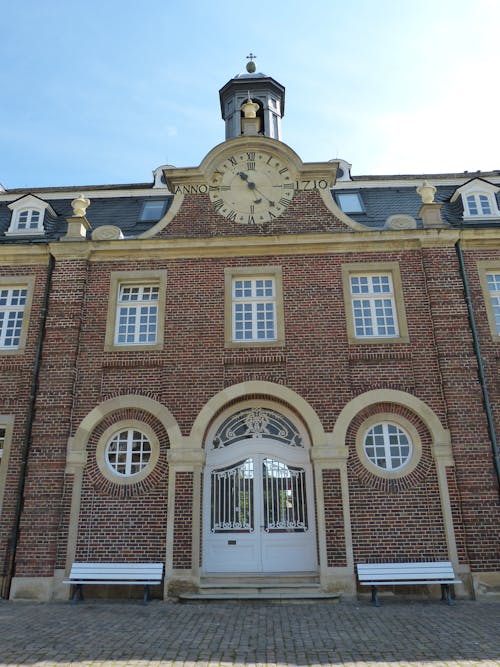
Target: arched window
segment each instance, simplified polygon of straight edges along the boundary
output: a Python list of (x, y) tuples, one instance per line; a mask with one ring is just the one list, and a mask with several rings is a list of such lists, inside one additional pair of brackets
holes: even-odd
[(297, 428), (290, 419), (275, 411), (264, 407), (249, 407), (232, 414), (218, 428), (212, 440), (212, 449), (222, 448), (245, 439), (251, 439), (267, 437), (293, 447), (304, 447), (303, 440)]

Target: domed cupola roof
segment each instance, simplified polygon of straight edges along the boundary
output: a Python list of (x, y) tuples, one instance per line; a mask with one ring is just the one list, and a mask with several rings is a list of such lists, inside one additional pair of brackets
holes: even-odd
[(256, 72), (256, 67), (253, 60), (255, 56), (250, 54), (245, 72), (237, 74), (221, 88), (219, 92), (221, 108), (221, 113), (226, 125), (226, 140), (239, 136), (246, 133), (242, 120), (244, 116), (242, 108), (249, 99), (258, 105), (257, 117), (259, 121), (258, 127), (255, 133), (268, 137), (281, 140), (281, 119), (284, 115), (285, 89), (279, 82), (261, 72)]

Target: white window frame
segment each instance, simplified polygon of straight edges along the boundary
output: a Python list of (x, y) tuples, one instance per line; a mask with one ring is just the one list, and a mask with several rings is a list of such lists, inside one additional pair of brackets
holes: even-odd
[[(160, 289), (158, 284), (151, 283), (147, 284), (121, 283), (118, 289), (114, 345), (119, 346), (143, 346), (156, 345), (158, 341), (159, 295)], [(125, 326), (125, 331), (121, 330)], [(122, 336), (126, 338), (121, 340)]]
[[(357, 455), (360, 461), (365, 468), (376, 477), (388, 479), (393, 479), (405, 477), (414, 471), (421, 461), (422, 453), (422, 442), (418, 431), (414, 424), (401, 415), (388, 412), (383, 412), (371, 415), (360, 424), (356, 436), (356, 449)], [(367, 453), (366, 448), (366, 437), (373, 428), (383, 424), (393, 426), (402, 431), (406, 437), (410, 446), (408, 456), (402, 464), (396, 467), (387, 468), (377, 465)], [(390, 443), (384, 443), (385, 450), (390, 449)]]
[[(263, 266), (233, 267), (224, 268), (225, 280), (225, 317), (224, 332), (226, 348), (255, 347), (282, 347), (285, 343), (284, 311), (283, 304), (283, 283), (282, 266)], [(272, 280), (272, 293), (269, 295), (259, 296), (253, 288), (250, 296), (243, 298), (234, 292), (237, 281), (250, 281), (255, 286), (257, 282), (263, 280)], [(259, 304), (267, 305), (274, 322), (274, 331), (272, 336), (259, 337), (258, 318)], [(237, 305), (244, 305), (249, 314), (251, 325), (249, 338), (237, 338)]]
[(491, 217), (493, 212), (493, 208), (491, 199), (491, 195), (484, 193), (471, 193), (467, 195), (466, 194), (464, 203), (466, 210), (466, 215), (472, 217)]
[[(391, 422), (382, 421), (371, 426), (364, 434), (364, 452), (368, 460), (376, 467), (383, 471), (392, 472), (399, 471), (405, 467), (411, 459), (413, 451), (413, 444), (411, 438), (401, 425)], [(403, 461), (403, 455), (401, 452), (403, 447), (409, 449)], [(377, 449), (382, 449), (383, 451), (380, 457), (377, 453)], [(384, 460), (387, 465), (381, 465), (378, 460)], [(393, 465), (393, 460), (400, 460), (399, 464)], [(369, 437), (373, 440), (369, 443), (366, 443)], [(396, 448), (398, 453), (394, 453), (393, 448)]]
[[(43, 226), (44, 212), (38, 208), (23, 208), (23, 209), (16, 211), (13, 224), (17, 231), (21, 233), (35, 233), (39, 231), (43, 231)], [(35, 224), (33, 224), (33, 217), (36, 217)], [(25, 220), (21, 220), (24, 216)]]
[[(261, 276), (243, 276), (233, 277), (232, 286), (232, 341), (238, 343), (268, 343), (277, 341), (276, 281), (273, 275)], [(272, 334), (269, 333), (269, 323), (272, 327)], [(250, 327), (245, 326), (248, 322)]]
[(486, 282), (493, 316), (497, 335), (500, 335), (500, 270), (498, 271), (487, 271), (485, 274)]
[(0, 285), (0, 350), (15, 350), (19, 349), (21, 342), (23, 329), (23, 325), (28, 297), (28, 287), (23, 285), (15, 286)]
[[(160, 454), (160, 443), (154, 430), (148, 424), (136, 419), (119, 420), (107, 428), (101, 435), (97, 444), (96, 451), (96, 461), (101, 473), (108, 481), (121, 486), (133, 485), (141, 482), (152, 473), (158, 462)], [(124, 474), (119, 472), (109, 463), (108, 456), (108, 452), (109, 446), (116, 436), (125, 431), (132, 433), (137, 430), (148, 441), (150, 448), (150, 454), (147, 461), (140, 470), (133, 474)]]
[[(133, 477), (141, 472), (149, 465), (152, 454), (152, 447), (149, 438), (141, 430), (132, 428), (118, 430), (109, 440), (106, 446), (105, 451), (106, 463), (113, 474), (127, 478)], [(138, 460), (134, 461), (135, 454), (139, 456)], [(138, 470), (132, 471), (132, 468), (138, 466)], [(114, 445), (116, 446), (116, 451), (111, 451)], [(124, 468), (123, 472), (120, 468)]]
[[(19, 354), (23, 353), (26, 345), (33, 294), (34, 278), (29, 276), (23, 277), (0, 277), (0, 315), (0, 334), (0, 355)], [(13, 336), (12, 325), (16, 321), (16, 328), (15, 342), (11, 340)], [(15, 303), (20, 297), (21, 290), (25, 292), (21, 303)], [(4, 292), (7, 296), (6, 303), (2, 303)]]
[[(349, 283), (354, 332), (355, 338), (399, 338), (399, 332), (396, 306), (392, 276), (390, 272), (372, 273), (349, 273)], [(378, 286), (385, 290), (386, 285), (389, 291), (377, 291)], [(368, 291), (353, 291), (355, 286), (362, 290), (366, 289)], [(388, 332), (389, 327), (394, 330)], [(371, 333), (367, 331), (371, 328)]]
[[(115, 272), (110, 273), (110, 294), (109, 299), (106, 332), (104, 346), (105, 351), (159, 350), (163, 348), (166, 289), (166, 270), (133, 271)], [(140, 340), (140, 323), (136, 322), (136, 328), (131, 342), (120, 340), (120, 321), (121, 315), (126, 321), (126, 310), (132, 306), (141, 307), (141, 303), (146, 310), (144, 314), (146, 321), (148, 317), (147, 308), (156, 306), (156, 333), (155, 340)], [(155, 299), (123, 300), (124, 288), (136, 288), (143, 297), (148, 289), (157, 290)]]

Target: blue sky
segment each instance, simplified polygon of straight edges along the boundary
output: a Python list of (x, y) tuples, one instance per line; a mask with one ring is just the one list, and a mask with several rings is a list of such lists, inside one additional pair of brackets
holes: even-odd
[(163, 163), (183, 167), (198, 165), (209, 150), (224, 139), (224, 125), (220, 115), (218, 90), (245, 66), (247, 53), (257, 53), (257, 69), (285, 84), (287, 96), (282, 138), (307, 162), (343, 158), (353, 164), (352, 174), (434, 173), (500, 169), (498, 122), (500, 96), (497, 73), (500, 8), (499, 0), (277, 0), (273, 3), (211, 0), (150, 0), (146, 3), (128, 0), (22, 0), (0, 0), (1, 33), (0, 152), (0, 181), (6, 188), (141, 182), (152, 181), (152, 170)]

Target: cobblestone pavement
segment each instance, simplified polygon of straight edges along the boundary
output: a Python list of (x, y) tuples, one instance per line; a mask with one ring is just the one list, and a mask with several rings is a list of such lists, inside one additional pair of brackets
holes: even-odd
[(413, 667), (500, 666), (500, 602), (458, 601), (454, 608), (438, 602), (405, 602), (386, 600), (378, 610), (366, 602), (315, 603), (309, 604), (224, 603), (183, 605), (176, 603), (154, 601), (145, 607), (136, 601), (123, 602), (87, 601), (75, 606), (65, 603), (0, 602), (0, 667), (27, 665), (39, 667), (130, 667), (244, 665), (300, 666), (345, 665), (352, 667)]

